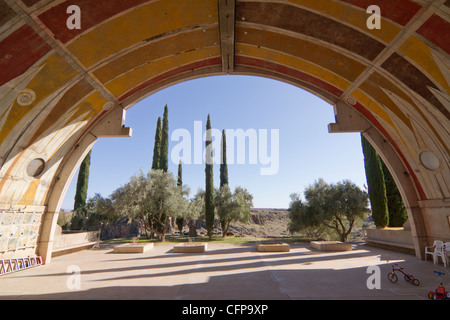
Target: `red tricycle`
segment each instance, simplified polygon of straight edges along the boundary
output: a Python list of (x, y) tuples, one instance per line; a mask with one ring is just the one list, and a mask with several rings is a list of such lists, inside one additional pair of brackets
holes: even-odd
[[(428, 294), (428, 298), (433, 300), (444, 299), (450, 299), (450, 292), (446, 291), (445, 288), (441, 282), (437, 289), (434, 291), (430, 291)], [(445, 273), (437, 271), (433, 271), (439, 275), (439, 277), (445, 274)]]
[(410, 274), (405, 273), (403, 268), (399, 267), (398, 264), (392, 264), (392, 272), (388, 273), (388, 278), (390, 282), (395, 283), (398, 281), (398, 277), (395, 272), (397, 271), (401, 272), (404, 276), (404, 279), (409, 282), (415, 285), (415, 286), (419, 286), (420, 285), (420, 281)]

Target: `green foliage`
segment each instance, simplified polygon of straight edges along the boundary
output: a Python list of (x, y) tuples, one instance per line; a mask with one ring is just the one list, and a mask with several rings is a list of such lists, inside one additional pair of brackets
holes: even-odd
[(305, 231), (312, 233), (324, 230), (326, 228), (338, 234), (339, 240), (343, 242), (347, 241), (355, 222), (365, 217), (369, 211), (367, 208), (368, 202), (368, 195), (356, 185), (349, 181), (345, 180), (336, 184), (327, 184), (324, 180), (320, 179), (306, 188), (304, 193), (305, 201), (301, 200), (298, 194), (291, 195), (291, 201), (289, 209), (290, 213), (290, 222), (289, 229), (291, 233)]
[(213, 152), (212, 145), (211, 126), (210, 115), (208, 114), (207, 122), (206, 127), (206, 137), (205, 164), (205, 215), (207, 234), (211, 239), (214, 225), (214, 216), (215, 202), (214, 195), (213, 172)]
[(402, 199), (399, 191), (393, 178), (385, 164), (381, 161), (384, 178), (385, 182), (386, 190), (387, 203), (389, 215), (389, 227), (402, 227), (408, 218), (407, 212)]
[(205, 190), (199, 188), (194, 196), (190, 201), (189, 204), (189, 208), (186, 215), (185, 216), (186, 219), (205, 219), (205, 207), (206, 209), (205, 200)]
[(362, 146), (364, 157), (364, 162), (368, 187), (368, 191), (372, 210), (372, 215), (375, 225), (381, 229), (389, 225), (389, 218), (386, 194), (386, 189), (383, 172), (380, 159), (377, 153), (361, 133)]
[(182, 164), (180, 159), (178, 167), (177, 181), (177, 184), (178, 186), (182, 186), (183, 185), (182, 178)]
[(74, 200), (74, 213), (72, 217), (71, 226), (71, 230), (82, 230), (86, 214), (85, 211), (88, 184), (89, 176), (89, 171), (91, 151), (90, 150), (83, 160), (80, 166), (78, 176), (75, 195)]
[(215, 201), (216, 208), (222, 228), (222, 236), (225, 237), (228, 232), (229, 228), (231, 222), (236, 221), (247, 222), (250, 218), (250, 210), (253, 204), (252, 205), (253, 196), (245, 189), (241, 187), (236, 187), (234, 193), (232, 193), (229, 187), (226, 183), (218, 190), (216, 190)]
[(86, 203), (87, 192), (89, 175), (89, 171), (91, 152), (90, 150), (84, 159), (81, 164), (79, 170), (76, 188), (76, 192), (74, 200), (74, 210), (84, 206)]
[(227, 165), (226, 148), (226, 139), (225, 130), (223, 130), (222, 133), (221, 147), (220, 176), (220, 187), (221, 187), (228, 184), (228, 169)]
[(155, 135), (154, 147), (153, 152), (153, 156), (152, 167), (150, 167), (154, 170), (160, 169), (160, 164), (161, 144), (161, 119), (162, 118), (158, 117), (156, 130)]
[(163, 119), (161, 137), (160, 161), (160, 168), (158, 169), (161, 169), (166, 172), (168, 171), (168, 151), (169, 137), (168, 116), (168, 108), (166, 104), (164, 110)]
[(139, 175), (133, 176), (128, 183), (120, 188), (116, 189), (112, 195), (115, 210), (122, 215), (128, 215), (135, 219), (139, 220), (147, 231), (156, 233), (161, 241), (164, 241), (166, 232), (168, 227), (167, 220), (168, 216), (178, 217), (181, 213), (189, 211), (189, 202), (186, 197), (189, 191), (186, 187), (177, 187), (176, 181), (171, 173), (160, 170), (152, 170), (145, 176), (141, 171)]
[(102, 223), (112, 221), (118, 218), (118, 217), (115, 213), (111, 199), (107, 198), (103, 198), (100, 194), (96, 193), (93, 197), (88, 199), (85, 205), (74, 210), (72, 217), (72, 221), (71, 230), (86, 230), (90, 231), (99, 229)]
[[(183, 183), (182, 182), (182, 164), (180, 159), (178, 167), (177, 184), (178, 187), (182, 187)], [(184, 217), (182, 216), (176, 218), (176, 222), (177, 228), (179, 229), (180, 235), (182, 232), (182, 230), (184, 222)]]

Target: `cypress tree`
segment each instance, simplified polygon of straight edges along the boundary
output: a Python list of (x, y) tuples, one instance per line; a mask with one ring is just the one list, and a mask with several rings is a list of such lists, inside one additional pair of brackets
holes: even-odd
[(160, 168), (160, 163), (161, 143), (161, 117), (158, 117), (156, 130), (155, 135), (154, 147), (153, 152), (152, 170), (156, 170)]
[(226, 139), (225, 130), (222, 131), (221, 151), (221, 155), (220, 172), (220, 189), (223, 185), (228, 184), (228, 170), (227, 166), (226, 149)]
[(161, 140), (160, 161), (160, 169), (164, 170), (164, 172), (168, 172), (168, 147), (169, 139), (168, 135), (169, 131), (168, 124), (168, 108), (166, 104), (164, 110), (163, 119), (161, 136)]
[(81, 230), (85, 222), (86, 216), (86, 212), (85, 208), (87, 195), (88, 182), (89, 176), (89, 171), (91, 151), (90, 150), (83, 160), (80, 166), (77, 181), (76, 189), (76, 193), (74, 199), (74, 212), (72, 216), (71, 225), (71, 230)]
[(387, 203), (389, 215), (389, 227), (402, 227), (408, 217), (404, 204), (399, 191), (394, 180), (387, 167), (381, 159), (382, 168), (384, 176), (386, 191)]
[(78, 209), (83, 207), (86, 203), (87, 193), (89, 174), (90, 159), (91, 155), (91, 151), (89, 151), (80, 166), (77, 182), (76, 188), (76, 192), (74, 200), (74, 211)]
[(205, 215), (207, 233), (210, 240), (211, 239), (214, 225), (214, 208), (215, 210), (214, 198), (213, 170), (212, 155), (213, 157), (211, 129), (210, 115), (208, 114), (207, 122), (206, 127), (206, 140), (205, 147), (206, 145), (205, 160), (205, 198)]
[(178, 167), (177, 185), (177, 186), (181, 187), (182, 185), (182, 164), (180, 159)]
[(372, 215), (375, 225), (381, 229), (389, 225), (389, 217), (387, 203), (385, 182), (382, 169), (381, 160), (376, 152), (367, 140), (366, 140), (361, 133), (362, 148), (364, 156), (364, 162), (366, 174), (366, 178), (368, 185), (368, 189), (369, 197), (372, 209)]
[[(181, 188), (182, 186), (182, 164), (180, 159), (178, 167), (177, 186)], [(180, 234), (181, 235), (184, 222), (184, 218), (182, 217), (177, 217), (176, 220), (176, 224), (179, 230)]]

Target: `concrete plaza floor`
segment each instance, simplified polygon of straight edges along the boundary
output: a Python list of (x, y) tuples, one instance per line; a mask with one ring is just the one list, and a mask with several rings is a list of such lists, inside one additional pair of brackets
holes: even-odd
[[(444, 285), (450, 288), (450, 268), (417, 259), (415, 256), (365, 245), (355, 245), (352, 251), (342, 252), (323, 252), (312, 249), (308, 243), (291, 244), (291, 251), (282, 253), (256, 252), (256, 245), (237, 245), (218, 243), (209, 243), (205, 253), (191, 254), (173, 253), (173, 244), (156, 244), (153, 249), (141, 254), (112, 254), (113, 246), (103, 244), (96, 248), (53, 258), (50, 264), (36, 267), (0, 276), (0, 299), (111, 299), (224, 300), (357, 299), (393, 299), (426, 300), (428, 291), (435, 290), (440, 281), (434, 270), (446, 273), (443, 279)], [(420, 280), (420, 286), (415, 286), (405, 281), (402, 274), (397, 272), (399, 280), (395, 285), (386, 278), (392, 263), (397, 263)], [(379, 266), (381, 271), (379, 281), (381, 289), (369, 289), (367, 285), (368, 279), (376, 274), (368, 273), (368, 266)]]

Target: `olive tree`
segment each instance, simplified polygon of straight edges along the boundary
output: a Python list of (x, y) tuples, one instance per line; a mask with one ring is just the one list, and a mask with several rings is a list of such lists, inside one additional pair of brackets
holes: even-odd
[(240, 187), (236, 187), (233, 193), (231, 191), (228, 185), (226, 184), (216, 191), (215, 201), (216, 211), (220, 221), (223, 238), (228, 233), (229, 227), (231, 222), (236, 221), (247, 222), (250, 217), (250, 210), (253, 204), (252, 205), (253, 196), (244, 188)]
[(369, 214), (368, 203), (368, 195), (355, 184), (347, 180), (334, 184), (328, 184), (322, 179), (320, 179), (305, 189), (304, 194), (305, 201), (302, 201), (298, 195), (292, 195), (289, 209), (290, 213), (290, 224), (289, 228), (291, 232), (297, 232), (307, 230), (317, 230), (324, 227), (334, 230), (339, 236), (340, 241), (346, 242), (356, 221), (365, 217)]
[(168, 227), (167, 220), (169, 216), (176, 217), (189, 210), (189, 202), (186, 196), (189, 193), (186, 187), (179, 188), (175, 179), (172, 174), (163, 170), (151, 170), (146, 176), (141, 172), (137, 175), (133, 176), (128, 183), (114, 191), (112, 198), (115, 209), (124, 215), (128, 215), (135, 219), (139, 220), (141, 224), (147, 231), (156, 233), (160, 241), (164, 241), (166, 232)]

